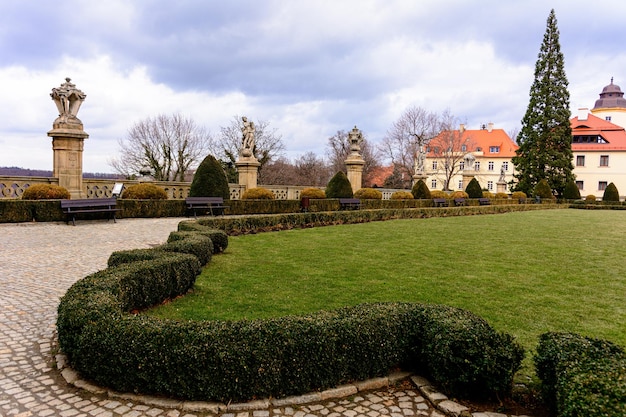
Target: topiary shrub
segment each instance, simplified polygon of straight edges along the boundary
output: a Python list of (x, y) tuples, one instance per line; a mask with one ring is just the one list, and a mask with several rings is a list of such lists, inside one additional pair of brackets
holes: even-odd
[(577, 200), (581, 198), (579, 189), (575, 182), (572, 180), (567, 182), (564, 188), (563, 193), (563, 198), (567, 200)]
[(494, 197), (493, 193), (492, 193), (489, 191), (483, 191), (482, 196), (483, 198), (487, 198), (492, 199)]
[(606, 188), (604, 191), (603, 198), (602, 196), (602, 201), (615, 202), (619, 202), (620, 200), (619, 193), (616, 187), (612, 181)]
[(25, 200), (59, 199), (70, 199), (71, 196), (68, 190), (63, 187), (57, 185), (51, 184), (34, 184), (25, 189), (23, 193), (21, 198)]
[(124, 190), (121, 196), (122, 199), (135, 199), (140, 200), (144, 199), (153, 200), (164, 200), (168, 199), (167, 192), (166, 194), (165, 190), (153, 184), (145, 183), (140, 184), (136, 184), (130, 186)]
[(498, 199), (508, 199), (509, 197), (507, 193), (501, 192), (499, 192), (495, 194), (495, 198)]
[(353, 192), (352, 187), (346, 175), (343, 171), (339, 171), (333, 176), (327, 185), (325, 192), (327, 198), (353, 198)]
[(228, 235), (222, 230), (217, 229), (204, 226), (200, 224), (196, 221), (183, 221), (178, 224), (178, 231), (193, 231), (205, 235), (209, 237), (213, 243), (214, 253), (220, 253), (225, 251), (228, 246)]
[(595, 202), (597, 201), (597, 197), (594, 195), (590, 194), (585, 197), (585, 201), (588, 202)]
[(468, 184), (465, 190), (469, 197), (474, 199), (479, 198), (483, 198), (483, 191), (479, 183), (476, 179), (477, 178), (472, 178), (472, 179)]
[(414, 199), (414, 195), (410, 192), (406, 191), (397, 191), (393, 193), (392, 194), (390, 198), (392, 200), (401, 200)]
[(436, 198), (448, 198), (448, 194), (442, 190), (434, 190), (430, 191), (431, 198), (435, 199)]
[(431, 192), (424, 181), (420, 179), (416, 182), (412, 188), (411, 192), (414, 198), (417, 199), (429, 199), (433, 198), (431, 194)]
[(450, 194), (449, 194), (448, 198), (453, 199), (465, 198), (469, 198), (468, 194), (466, 192), (462, 191), (455, 191)]
[(300, 196), (301, 198), (306, 197), (310, 199), (322, 199), (326, 198), (326, 194), (325, 194), (324, 190), (317, 188), (306, 188), (301, 191)]
[(190, 197), (221, 197), (225, 200), (230, 199), (230, 192), (227, 178), (221, 164), (212, 155), (208, 155), (201, 163), (198, 167), (191, 183), (189, 194)]
[(554, 198), (554, 195), (547, 181), (548, 180), (543, 179), (539, 181), (535, 187), (534, 192), (535, 196), (537, 196), (543, 199), (550, 199)]
[(514, 193), (513, 191), (511, 198), (515, 200), (525, 200), (527, 197), (526, 193), (525, 193), (521, 191), (515, 191)]
[(261, 187), (251, 188), (246, 190), (241, 197), (242, 200), (274, 200), (275, 196), (273, 192), (265, 188)]
[(354, 197), (356, 198), (363, 199), (371, 199), (382, 200), (382, 194), (383, 193), (378, 190), (371, 188), (361, 188), (354, 193)]

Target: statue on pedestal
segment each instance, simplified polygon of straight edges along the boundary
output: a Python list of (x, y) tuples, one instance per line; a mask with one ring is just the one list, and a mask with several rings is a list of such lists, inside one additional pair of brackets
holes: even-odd
[(59, 117), (55, 120), (54, 125), (63, 124), (71, 124), (80, 125), (82, 130), (82, 122), (76, 117), (79, 109), (86, 97), (87, 96), (72, 83), (70, 78), (66, 78), (64, 83), (63, 83), (58, 87), (52, 89), (51, 97), (54, 101), (59, 112)]
[(248, 121), (247, 117), (243, 116), (242, 119), (243, 124), (242, 129), (242, 136), (243, 134), (242, 142), (242, 146), (240, 152), (243, 157), (253, 157), (253, 153), (255, 144), (255, 130), (253, 121)]
[(361, 145), (363, 141), (363, 136), (360, 130), (356, 126), (348, 133), (348, 139), (350, 144), (350, 148), (351, 154), (360, 155)]

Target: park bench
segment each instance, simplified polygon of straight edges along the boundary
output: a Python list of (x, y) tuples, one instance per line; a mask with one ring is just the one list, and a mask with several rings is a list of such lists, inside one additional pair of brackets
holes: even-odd
[(198, 211), (211, 213), (209, 214), (214, 215), (223, 215), (225, 209), (230, 207), (224, 205), (224, 201), (222, 197), (187, 197), (185, 201), (186, 205), (187, 213), (193, 212), (195, 218)]
[(356, 198), (341, 198), (339, 199), (340, 209), (343, 210), (356, 210), (360, 209), (361, 205), (361, 203), (360, 199)]
[(448, 202), (447, 199), (443, 198), (434, 198), (433, 201), (433, 205), (436, 207), (446, 207), (448, 206)]
[(72, 224), (75, 225), (77, 214), (94, 213), (109, 213), (107, 220), (112, 219), (115, 223), (116, 221), (115, 213), (121, 209), (116, 208), (117, 200), (114, 198), (95, 198), (93, 199), (79, 199), (71, 200), (73, 199), (61, 200), (61, 207), (63, 212), (66, 216), (66, 222), (68, 225), (71, 218)]
[(465, 203), (465, 198), (455, 198), (454, 201), (454, 205), (457, 206), (465, 206), (466, 202)]
[(479, 205), (489, 205), (491, 204), (490, 199), (486, 198), (479, 198)]

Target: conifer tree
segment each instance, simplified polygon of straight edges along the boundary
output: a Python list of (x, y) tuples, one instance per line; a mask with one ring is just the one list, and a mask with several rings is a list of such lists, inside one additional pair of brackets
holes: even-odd
[(479, 183), (476, 179), (477, 178), (472, 178), (472, 179), (468, 184), (465, 190), (465, 191), (468, 195), (469, 198), (482, 198), (483, 196), (483, 192), (481, 187)]
[(191, 184), (189, 194), (190, 197), (221, 197), (226, 200), (230, 198), (229, 184), (225, 173), (220, 162), (215, 159), (212, 155), (208, 155), (201, 163), (197, 169)]
[(547, 27), (535, 67), (534, 80), (530, 90), (530, 99), (517, 140), (519, 147), (512, 160), (516, 169), (514, 189), (530, 195), (538, 182), (542, 179), (546, 179), (550, 187), (561, 196), (568, 181), (574, 180), (571, 145), (572, 137), (570, 122), (570, 109), (568, 83), (564, 68), (564, 59), (560, 49), (558, 29), (554, 9), (552, 9), (547, 20)]
[(353, 198), (353, 193), (351, 185), (347, 176), (343, 171), (338, 171), (331, 179), (327, 185), (325, 192), (327, 198)]

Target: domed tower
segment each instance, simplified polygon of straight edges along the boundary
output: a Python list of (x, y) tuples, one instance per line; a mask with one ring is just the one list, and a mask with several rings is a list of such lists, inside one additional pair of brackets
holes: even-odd
[(619, 86), (613, 83), (613, 79), (612, 77), (609, 85), (605, 86), (600, 94), (600, 98), (596, 101), (591, 113), (598, 117), (611, 122), (622, 127), (626, 127), (626, 100)]

